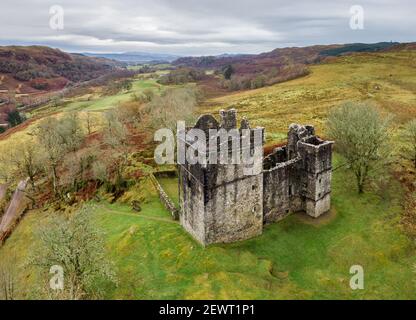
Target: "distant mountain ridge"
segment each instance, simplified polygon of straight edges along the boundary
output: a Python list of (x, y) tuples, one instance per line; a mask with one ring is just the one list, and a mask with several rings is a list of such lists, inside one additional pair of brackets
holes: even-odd
[(171, 54), (154, 53), (136, 52), (114, 53), (96, 53), (86, 52), (81, 54), (89, 57), (93, 57), (104, 58), (118, 61), (126, 63), (136, 63), (138, 64), (143, 63), (147, 63), (168, 62), (169, 63), (181, 57), (180, 56)]
[(336, 56), (344, 54), (352, 53), (357, 52), (375, 52), (391, 48), (396, 46), (400, 44), (399, 42), (378, 42), (380, 43), (369, 44), (363, 43), (359, 43), (347, 44), (342, 46), (338, 48), (334, 48), (321, 51), (320, 54), (326, 56)]
[(353, 53), (358, 52), (375, 52), (392, 48), (399, 45), (399, 42), (378, 42), (380, 43), (368, 44), (362, 43), (344, 44), (318, 45), (303, 47), (294, 47), (278, 48), (271, 51), (259, 54), (251, 54), (229, 55), (225, 54), (216, 56), (182, 57), (174, 61), (173, 64), (179, 66), (183, 66), (199, 68), (220, 68), (229, 65), (236, 65), (236, 71), (244, 69), (248, 69), (252, 70), (267, 67), (281, 67), (286, 62), (307, 64), (316, 62), (327, 57)]
[[(181, 55), (158, 53), (135, 52), (113, 53), (99, 53), (83, 52), (82, 55), (90, 57), (104, 58), (122, 62), (127, 63), (135, 63), (139, 64), (150, 63), (159, 63), (164, 62), (171, 63), (181, 58)], [(220, 58), (233, 58), (245, 56), (255, 56), (248, 54), (236, 54), (224, 53), (222, 54), (216, 55), (213, 57)]]

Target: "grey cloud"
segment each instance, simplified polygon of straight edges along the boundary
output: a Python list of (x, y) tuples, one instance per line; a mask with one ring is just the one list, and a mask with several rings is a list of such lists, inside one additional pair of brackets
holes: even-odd
[[(141, 51), (166, 52), (197, 55), (231, 52), (263, 52), (277, 47), (332, 43), (393, 41), (413, 41), (416, 24), (414, 14), (416, 6), (414, 1), (406, 0), (371, 0), (353, 1), (345, 0), (337, 1), (323, 0), (313, 1), (239, 0), (174, 0), (58, 0), (2, 0), (0, 6), (0, 44), (44, 44), (72, 51), (91, 51), (104, 52)], [(61, 5), (65, 11), (65, 30), (58, 31), (49, 29), (49, 7), (55, 4)], [(350, 6), (359, 3), (365, 10), (365, 30), (354, 30), (349, 29)]]

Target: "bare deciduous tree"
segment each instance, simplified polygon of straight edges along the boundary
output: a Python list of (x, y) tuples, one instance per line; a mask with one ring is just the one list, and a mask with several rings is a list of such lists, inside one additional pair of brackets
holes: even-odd
[(63, 144), (68, 152), (74, 152), (78, 149), (85, 137), (85, 135), (82, 129), (81, 122), (76, 112), (66, 114), (63, 118), (58, 121), (57, 133), (60, 137)]
[(176, 130), (177, 121), (193, 122), (195, 115), (195, 109), (197, 105), (200, 93), (195, 88), (191, 87), (186, 87), (184, 88), (168, 89), (160, 96), (155, 96), (145, 109), (151, 124), (154, 129), (167, 128), (175, 132)]
[(104, 138), (104, 142), (113, 148), (122, 147), (127, 144), (127, 129), (123, 122), (120, 120), (118, 109), (114, 109), (106, 112), (105, 115)]
[(96, 157), (93, 149), (87, 149), (68, 154), (62, 161), (62, 165), (64, 172), (60, 178), (60, 182), (64, 185), (70, 187), (72, 191), (78, 191), (82, 186), (86, 179), (86, 174), (89, 168), (90, 168)]
[(35, 130), (35, 135), (44, 152), (47, 164), (50, 170), (52, 176), (53, 190), (56, 196), (58, 193), (58, 180), (57, 171), (58, 165), (63, 157), (67, 153), (75, 153), (83, 141), (85, 137), (79, 118), (75, 113), (71, 113), (58, 120), (52, 116), (41, 121)]
[(117, 188), (122, 187), (124, 183), (123, 174), (124, 169), (128, 163), (128, 131), (126, 127), (119, 117), (117, 108), (116, 109), (106, 112), (105, 116), (106, 120), (106, 124), (104, 128), (104, 142), (114, 150), (114, 152), (112, 155), (116, 176), (116, 182), (115, 184)]
[(96, 122), (95, 119), (91, 113), (92, 112), (87, 112), (86, 115), (85, 119), (86, 123), (87, 134), (89, 135), (93, 132), (93, 128), (94, 128)]
[(35, 130), (35, 134), (42, 149), (45, 154), (47, 162), (47, 166), (49, 167), (52, 177), (53, 191), (56, 196), (58, 192), (57, 175), (57, 169), (59, 162), (63, 156), (65, 152), (65, 147), (62, 142), (61, 136), (58, 131), (59, 121), (53, 117), (49, 117), (41, 121)]
[(34, 141), (31, 139), (20, 142), (11, 152), (10, 157), (10, 162), (14, 167), (14, 177), (21, 179), (29, 178), (29, 181), (33, 189), (35, 189), (35, 180), (38, 174), (42, 171), (43, 167), (43, 157), (38, 147)]
[[(60, 216), (53, 217), (47, 224), (40, 228), (39, 233), (39, 237), (41, 245), (34, 253), (30, 260), (29, 264), (39, 267), (42, 274), (49, 279), (49, 271), (52, 266), (59, 266), (63, 268), (64, 283), (64, 287), (61, 292), (58, 292), (57, 298), (71, 299), (100, 298), (103, 293), (101, 285), (104, 283), (115, 283), (116, 281), (113, 264), (108, 260), (102, 233), (93, 225), (91, 218), (91, 213), (90, 209), (85, 207), (75, 214), (67, 218)], [(49, 288), (45, 289), (50, 292)]]
[(359, 193), (363, 193), (365, 185), (370, 173), (380, 165), (382, 161), (387, 159), (387, 147), (389, 139), (389, 117), (383, 118), (375, 108), (366, 104), (349, 102), (331, 111), (328, 120), (328, 130), (330, 135), (336, 142), (336, 147), (339, 153), (345, 157), (356, 178), (356, 181)]

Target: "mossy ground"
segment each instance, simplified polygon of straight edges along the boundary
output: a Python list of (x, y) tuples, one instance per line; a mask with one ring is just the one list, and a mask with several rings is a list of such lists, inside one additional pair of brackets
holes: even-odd
[[(108, 288), (106, 298), (117, 299), (344, 299), (416, 299), (416, 288), (414, 266), (416, 260), (413, 244), (401, 231), (399, 225), (402, 198), (400, 184), (394, 183), (389, 190), (380, 195), (372, 193), (357, 195), (351, 175), (346, 171), (340, 169), (334, 173), (332, 206), (333, 216), (329, 219), (323, 219), (323, 223), (310, 223), (298, 215), (293, 215), (281, 222), (266, 226), (263, 235), (251, 240), (225, 245), (215, 245), (204, 248), (189, 236), (177, 222), (172, 221), (168, 212), (164, 209), (150, 183), (147, 189), (149, 193), (140, 213), (134, 213), (127, 204), (88, 203), (92, 207), (93, 221), (105, 232), (109, 255), (116, 265), (119, 282), (117, 287)], [(0, 258), (13, 252), (18, 252), (19, 261), (21, 265), (37, 241), (33, 230), (50, 214), (43, 212), (30, 212), (21, 223), (0, 251)], [(362, 265), (365, 273), (365, 290), (352, 291), (349, 285), (350, 277), (349, 270), (352, 265)], [(36, 279), (32, 268), (22, 268), (19, 275), (20, 288)], [(341, 159), (336, 156), (336, 164)]]

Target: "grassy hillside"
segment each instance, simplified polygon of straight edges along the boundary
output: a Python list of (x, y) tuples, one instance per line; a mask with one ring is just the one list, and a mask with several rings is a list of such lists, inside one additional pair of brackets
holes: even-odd
[(47, 90), (60, 89), (69, 82), (78, 82), (93, 79), (109, 72), (121, 64), (107, 59), (88, 57), (77, 54), (69, 54), (56, 49), (39, 46), (30, 46), (26, 47), (14, 46), (0, 47), (0, 76), (2, 76), (2, 81), (1, 85), (3, 90), (17, 90), (17, 93), (32, 93), (38, 90), (43, 91)]
[[(91, 203), (95, 223), (105, 231), (107, 244), (112, 260), (116, 262), (119, 285), (108, 290), (106, 297), (113, 299), (294, 299), (305, 298), (309, 299), (392, 298), (416, 299), (413, 266), (416, 260), (411, 243), (399, 230), (398, 221), (401, 208), (400, 185), (396, 184), (382, 197), (374, 193), (358, 196), (352, 185), (353, 179), (346, 171), (338, 170), (334, 176), (333, 208), (331, 214), (316, 221), (300, 215), (295, 215), (279, 223), (267, 226), (263, 235), (251, 240), (229, 245), (217, 245), (203, 248), (186, 233), (177, 222), (172, 221), (168, 212), (162, 207), (150, 182), (148, 186), (148, 200), (141, 213), (133, 213), (128, 206)], [(14, 252), (18, 252), (19, 264), (23, 265), (27, 256), (38, 243), (34, 231), (51, 214), (43, 212), (30, 212), (0, 251), (0, 259)], [(349, 288), (350, 266), (363, 265), (365, 272), (365, 290), (357, 292)], [(37, 278), (32, 268), (22, 268), (20, 274), (20, 288), (31, 288), (26, 285)], [(23, 293), (29, 297), (35, 293), (22, 289)]]
[(230, 91), (234, 91), (259, 88), (306, 76), (309, 74), (308, 66), (321, 62), (338, 55), (352, 54), (358, 52), (378, 52), (392, 49), (399, 45), (398, 43), (388, 42), (380, 42), (382, 43), (368, 44), (358, 43), (341, 45), (343, 44), (320, 45), (301, 47), (296, 47), (278, 48), (272, 51), (254, 55), (226, 55), (216, 56), (186, 57), (180, 58), (173, 63), (178, 66), (184, 66), (218, 72), (223, 74), (225, 79), (221, 77), (211, 77), (208, 87), (220, 92), (222, 88)]
[(271, 51), (259, 54), (247, 55), (227, 55), (213, 56), (191, 57), (181, 57), (172, 63), (176, 65), (212, 69), (210, 68), (220, 69), (225, 66), (229, 65), (233, 65), (236, 73), (244, 74), (251, 73), (260, 73), (264, 72), (268, 69), (274, 67), (278, 68), (290, 64), (307, 64), (316, 62), (324, 57), (359, 52), (375, 52), (394, 47), (400, 43), (386, 42), (370, 44), (359, 43), (351, 44), (314, 45), (316, 46), (278, 48)]
[[(133, 212), (128, 205), (117, 203), (111, 205), (105, 202), (90, 203), (95, 224), (105, 231), (107, 247), (111, 258), (116, 263), (119, 285), (107, 289), (106, 298), (117, 299), (127, 298), (144, 299), (301, 299), (416, 299), (416, 286), (414, 268), (416, 261), (414, 243), (402, 231), (400, 220), (403, 211), (404, 189), (386, 170), (388, 181), (384, 188), (361, 195), (356, 193), (354, 177), (344, 168), (334, 171), (331, 213), (315, 221), (299, 214), (267, 227), (263, 235), (254, 239), (229, 245), (216, 245), (203, 248), (189, 236), (162, 206), (153, 187), (145, 178), (142, 182), (146, 200), (140, 213)], [(408, 120), (416, 117), (416, 51), (403, 50), (341, 57), (313, 67), (309, 76), (269, 87), (235, 94), (213, 99), (201, 106), (200, 112), (218, 113), (218, 109), (233, 106), (255, 126), (265, 126), (269, 142), (282, 142), (285, 138), (288, 125), (293, 122), (314, 124), (320, 134), (325, 134), (325, 122), (329, 109), (347, 100), (371, 101), (384, 112), (395, 115), (395, 126), (398, 130)], [(60, 213), (39, 210), (29, 212), (0, 251), (0, 260), (16, 253), (19, 267), (19, 290), (24, 298), (35, 298), (36, 294), (31, 287), (36, 281), (36, 274), (32, 268), (24, 266), (28, 255), (38, 245), (35, 230), (51, 215)], [(97, 111), (104, 110), (119, 100), (118, 96), (104, 97), (94, 96), (90, 99), (73, 101), (56, 110)], [(349, 286), (351, 265), (363, 265), (365, 274), (365, 290), (352, 291)], [(0, 142), (0, 148), (7, 148), (25, 137), (24, 130)], [(176, 181), (167, 179), (161, 181), (170, 195), (175, 196)], [(156, 84), (150, 82), (134, 83), (136, 89), (149, 86), (158, 90)], [(336, 154), (334, 168), (343, 163), (343, 159)], [(400, 139), (394, 135), (393, 142), (400, 143)], [(121, 95), (131, 97), (131, 93)]]
[(81, 120), (81, 123), (86, 131), (87, 115), (93, 124), (92, 126), (93, 132), (102, 129), (104, 112), (113, 108), (117, 107), (121, 104), (133, 100), (133, 95), (140, 95), (145, 90), (151, 90), (157, 94), (163, 91), (166, 87), (159, 84), (153, 79), (132, 79), (132, 87), (129, 91), (123, 90), (113, 95), (102, 95), (105, 88), (99, 87), (94, 87), (91, 93), (71, 98), (62, 99), (56, 107), (50, 103), (27, 114), (29, 120), (12, 129), (0, 135), (0, 154), (8, 155), (15, 146), (34, 138), (31, 134), (38, 124), (41, 119), (48, 117), (61, 117), (68, 112), (76, 112)]
[(48, 98), (49, 94), (60, 90), (70, 85), (98, 78), (107, 75), (124, 65), (118, 62), (102, 58), (89, 57), (78, 54), (71, 54), (47, 47), (39, 46), (0, 46), (0, 126), (4, 127), (9, 123), (12, 127), (15, 124), (9, 119), (9, 113), (24, 105), (30, 105)]
[(264, 126), (269, 134), (277, 134), (277, 140), (284, 137), (288, 126), (291, 122), (311, 123), (322, 133), (325, 119), (329, 109), (345, 101), (370, 101), (377, 105), (382, 111), (395, 115), (395, 122), (399, 125), (416, 116), (416, 51), (400, 51), (383, 53), (361, 54), (337, 58), (331, 62), (310, 66), (311, 74), (305, 77), (282, 83), (269, 87), (229, 95), (211, 100), (202, 110), (216, 113), (219, 108), (234, 107), (256, 125)]

